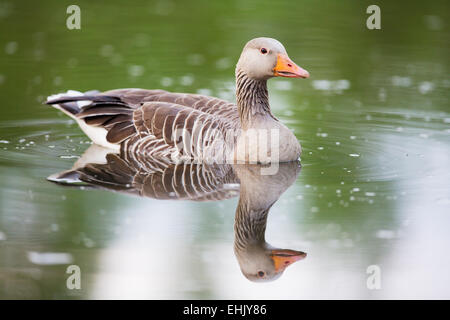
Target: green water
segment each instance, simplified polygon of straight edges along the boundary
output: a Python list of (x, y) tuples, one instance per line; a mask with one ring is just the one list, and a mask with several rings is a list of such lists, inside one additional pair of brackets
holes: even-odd
[[(0, 1), (0, 93), (2, 104), (0, 122), (0, 298), (80, 299), (119, 298), (301, 299), (306, 298), (450, 298), (450, 260), (448, 253), (450, 218), (450, 147), (449, 68), (450, 42), (448, 1), (380, 1), (382, 30), (367, 30), (366, 25), (368, 1), (81, 1), (81, 30), (66, 29), (66, 9), (72, 1), (14, 1)], [(234, 101), (234, 66), (246, 41), (257, 36), (275, 37), (285, 45), (291, 59), (311, 73), (310, 80), (274, 79), (268, 82), (272, 112), (295, 132), (303, 147), (302, 170), (292, 186), (273, 204), (267, 223), (266, 240), (274, 246), (304, 251), (309, 256), (289, 267), (279, 279), (269, 283), (253, 283), (243, 276), (233, 251), (233, 225), (238, 198), (209, 202), (159, 200), (103, 190), (63, 187), (45, 180), (50, 175), (70, 168), (91, 144), (74, 122), (41, 102), (50, 94), (73, 89), (82, 91), (129, 87), (154, 88), (211, 95)], [(81, 269), (81, 289), (68, 290), (66, 268), (73, 263)], [(381, 289), (371, 291), (367, 286), (367, 268), (373, 264), (381, 269)]]

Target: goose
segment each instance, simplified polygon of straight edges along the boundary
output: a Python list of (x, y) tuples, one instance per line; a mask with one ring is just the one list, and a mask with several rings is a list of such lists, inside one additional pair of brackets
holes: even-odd
[(221, 163), (228, 162), (256, 162), (260, 163), (296, 161), (300, 157), (301, 147), (294, 134), (272, 114), (269, 103), (267, 80), (273, 77), (308, 78), (310, 73), (294, 63), (289, 57), (283, 45), (275, 39), (260, 37), (249, 41), (244, 47), (235, 69), (236, 85), (236, 104), (212, 97), (197, 94), (181, 93), (173, 93), (162, 90), (128, 89), (117, 89), (104, 92), (90, 91), (83, 93), (71, 90), (65, 93), (48, 96), (46, 103), (62, 111), (74, 119), (87, 136), (96, 144), (125, 153), (140, 154), (170, 162), (188, 161)]
[(284, 192), (294, 183), (301, 169), (299, 162), (289, 162), (280, 164), (278, 171), (272, 175), (261, 175), (261, 164), (201, 164), (189, 163), (165, 164), (149, 157), (128, 158), (126, 154), (120, 155), (109, 149), (93, 144), (85, 152), (75, 163), (71, 169), (51, 175), (48, 180), (66, 186), (102, 189), (144, 197), (164, 200), (217, 201), (240, 196), (235, 213), (234, 234), (234, 252), (243, 275), (249, 280), (255, 282), (264, 282), (276, 280), (281, 276), (288, 266), (306, 257), (306, 253), (297, 250), (276, 248), (265, 241), (265, 232), (269, 210)]

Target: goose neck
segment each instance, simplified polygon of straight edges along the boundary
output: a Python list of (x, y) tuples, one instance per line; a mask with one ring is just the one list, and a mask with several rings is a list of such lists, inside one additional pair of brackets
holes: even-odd
[(253, 122), (262, 117), (269, 117), (274, 118), (270, 110), (267, 85), (267, 80), (258, 80), (248, 77), (242, 70), (236, 69), (236, 94), (238, 110), (241, 124), (244, 129), (251, 127)]

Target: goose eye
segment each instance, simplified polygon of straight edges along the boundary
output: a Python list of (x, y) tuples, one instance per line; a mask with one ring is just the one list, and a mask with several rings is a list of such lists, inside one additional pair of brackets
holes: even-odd
[(258, 276), (262, 278), (265, 274), (263, 271), (259, 271), (258, 274)]
[(266, 54), (268, 52), (266, 48), (261, 48), (260, 51), (262, 54)]

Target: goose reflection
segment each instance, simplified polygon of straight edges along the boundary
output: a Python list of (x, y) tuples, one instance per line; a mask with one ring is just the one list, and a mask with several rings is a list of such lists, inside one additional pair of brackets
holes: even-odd
[(263, 165), (249, 164), (232, 165), (228, 164), (171, 164), (148, 158), (129, 158), (125, 156), (93, 144), (74, 165), (72, 169), (51, 175), (48, 180), (66, 186), (80, 186), (104, 189), (158, 199), (202, 201), (219, 201), (240, 195), (235, 215), (234, 234), (234, 251), (242, 272), (247, 279), (259, 282), (275, 280), (282, 275), (287, 266), (306, 257), (306, 252), (276, 248), (265, 241), (265, 232), (269, 210), (279, 198), (295, 181), (300, 171), (299, 162), (280, 163), (277, 172), (271, 175), (261, 175)]
[(265, 232), (269, 210), (285, 190), (294, 183), (300, 170), (299, 164), (295, 162), (281, 164), (277, 173), (273, 175), (261, 175), (261, 165), (238, 165), (234, 167), (236, 173), (240, 180), (240, 197), (236, 211), (234, 228), (235, 232), (234, 251), (243, 274), (251, 281), (268, 281), (277, 279), (284, 271), (287, 266), (306, 257), (306, 253), (288, 249), (282, 249), (273, 247), (265, 241)]

